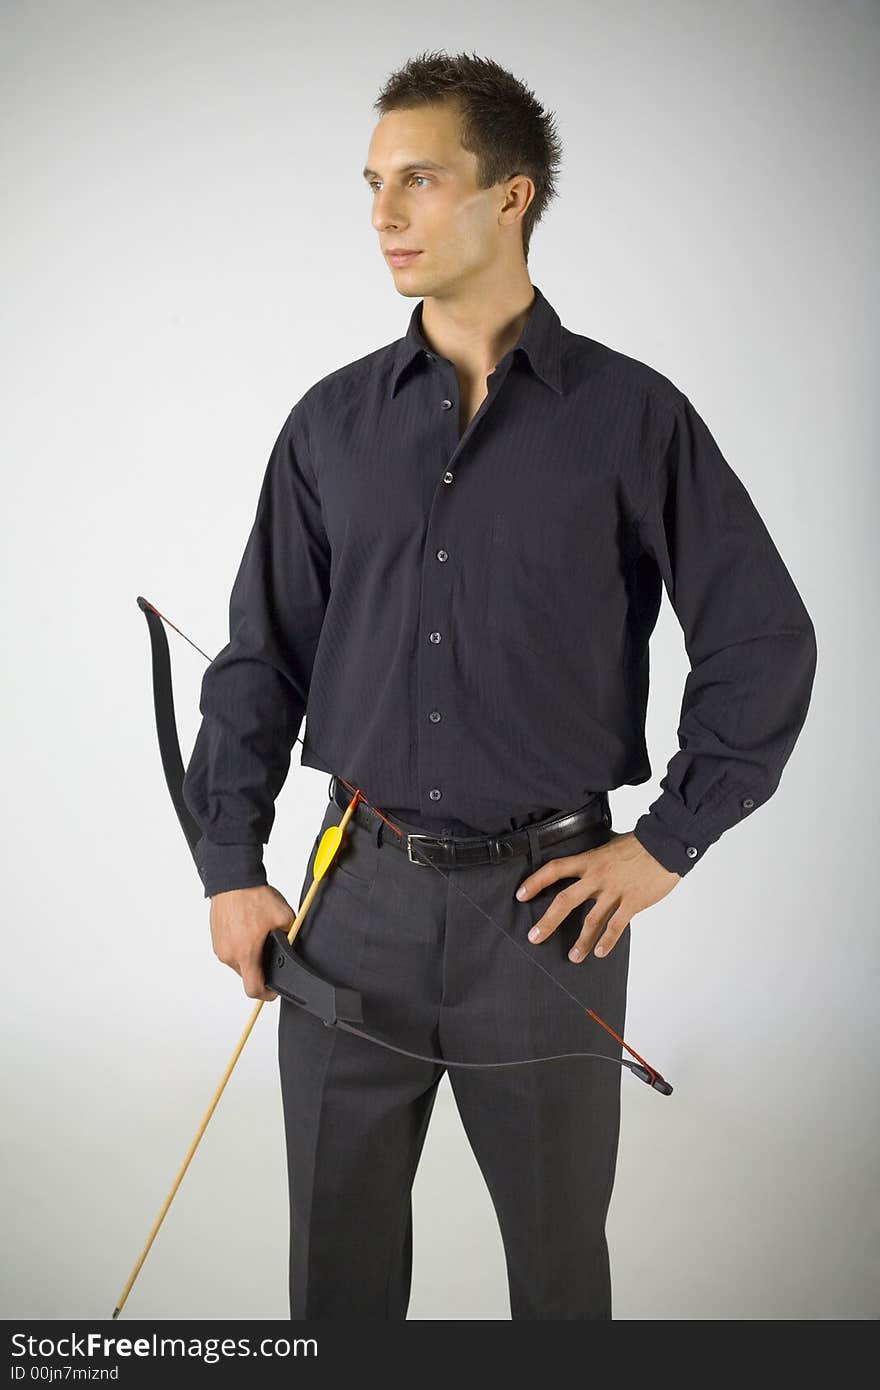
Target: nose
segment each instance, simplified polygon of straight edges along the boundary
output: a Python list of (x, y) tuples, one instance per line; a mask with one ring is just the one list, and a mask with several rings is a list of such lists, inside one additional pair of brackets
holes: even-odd
[(378, 232), (391, 228), (399, 230), (404, 224), (402, 218), (394, 208), (391, 201), (391, 190), (385, 190), (375, 195), (371, 211), (371, 219), (374, 229)]

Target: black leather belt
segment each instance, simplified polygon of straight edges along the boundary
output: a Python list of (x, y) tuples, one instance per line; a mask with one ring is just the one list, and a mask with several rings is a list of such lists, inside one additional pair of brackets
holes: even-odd
[[(496, 863), (519, 856), (527, 855), (530, 847), (530, 831), (542, 850), (598, 824), (610, 827), (611, 817), (607, 792), (597, 792), (581, 807), (535, 823), (531, 827), (511, 831), (502, 836), (455, 837), (406, 832), (401, 836), (390, 830), (366, 802), (359, 801), (352, 816), (356, 823), (375, 833), (379, 824), (383, 824), (383, 832), (378, 841), (380, 845), (389, 844), (406, 853), (411, 862), (428, 867), (421, 858), (413, 855), (411, 841), (419, 840), (419, 852), (440, 866), (459, 868), (486, 863)], [(328, 796), (343, 810), (350, 804), (350, 792), (332, 776)]]

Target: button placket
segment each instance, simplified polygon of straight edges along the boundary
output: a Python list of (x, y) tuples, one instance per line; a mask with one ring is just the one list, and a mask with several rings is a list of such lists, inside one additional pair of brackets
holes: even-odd
[(423, 721), (434, 728), (419, 738), (417, 752), (420, 798), (426, 796), (430, 802), (439, 801), (443, 795), (442, 778), (446, 761), (443, 756), (445, 743), (436, 741), (441, 737), (442, 711), (448, 660), (441, 646), (451, 612), (451, 575), (443, 571), (451, 556), (444, 546), (434, 543), (434, 531), (446, 530), (449, 520), (446, 509), (442, 507), (438, 515), (438, 504), (446, 495), (443, 487), (437, 485), (428, 517), (423, 564), (422, 603), (425, 612), (441, 620), (441, 624), (429, 632), (428, 640), (437, 652), (427, 667), (420, 661), (417, 691), (420, 713), (419, 725), (424, 728)]
[[(449, 564), (450, 552), (443, 546), (436, 543), (435, 530), (451, 535), (451, 519), (446, 509), (442, 509), (439, 522), (435, 512), (440, 499), (454, 496), (444, 490), (454, 479), (453, 465), (485, 414), (503, 379), (493, 372), (487, 395), (459, 438), (457, 427), (452, 437), (452, 447), (447, 466), (442, 475), (442, 487), (438, 483), (427, 519), (421, 589), (420, 626), (440, 620), (439, 624), (428, 632), (428, 641), (436, 652), (419, 660), (416, 694), (420, 716), (416, 726), (419, 731), (416, 751), (417, 773), (420, 800), (426, 795), (431, 802), (439, 801), (443, 794), (442, 778), (452, 759), (442, 757), (449, 745), (443, 735), (454, 735), (454, 729), (442, 717), (449, 667), (449, 655), (441, 646), (444, 633), (451, 620), (452, 573), (437, 567)], [(440, 410), (451, 413), (456, 403), (453, 396), (440, 399)], [(426, 710), (428, 723), (434, 726), (430, 731), (423, 725)], [(426, 351), (426, 360), (436, 362), (436, 357)]]

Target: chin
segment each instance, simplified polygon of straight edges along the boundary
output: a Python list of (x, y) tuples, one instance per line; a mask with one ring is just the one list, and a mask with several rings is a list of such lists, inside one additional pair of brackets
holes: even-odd
[(414, 297), (423, 296), (426, 292), (420, 280), (416, 277), (407, 275), (399, 279), (395, 274), (394, 280), (395, 286), (402, 295)]

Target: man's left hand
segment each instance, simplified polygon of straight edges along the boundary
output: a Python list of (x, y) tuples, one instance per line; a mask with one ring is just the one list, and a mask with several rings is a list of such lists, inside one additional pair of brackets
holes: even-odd
[(595, 899), (594, 905), (585, 916), (581, 932), (569, 952), (569, 959), (580, 964), (595, 942), (594, 954), (599, 957), (608, 955), (634, 915), (665, 897), (680, 882), (681, 875), (665, 868), (647, 851), (631, 831), (624, 833), (612, 833), (608, 842), (581, 854), (552, 858), (523, 880), (515, 895), (521, 902), (563, 877), (576, 880), (556, 894), (546, 911), (529, 932), (529, 941), (544, 942), (577, 905), (588, 899)]

